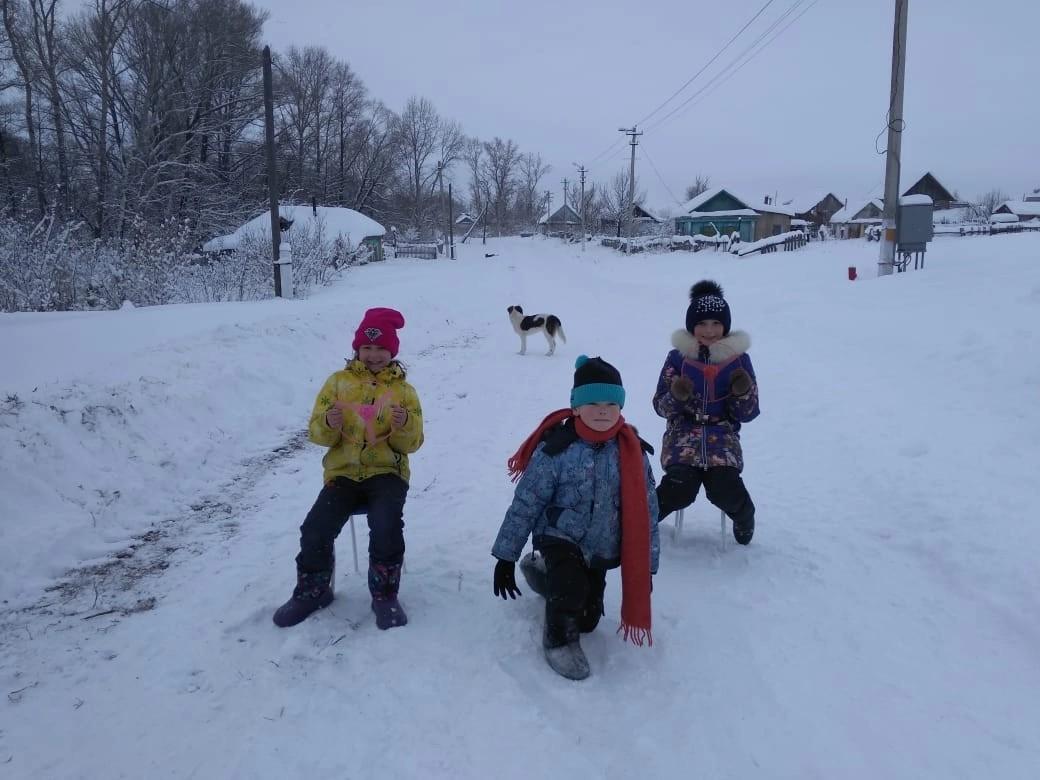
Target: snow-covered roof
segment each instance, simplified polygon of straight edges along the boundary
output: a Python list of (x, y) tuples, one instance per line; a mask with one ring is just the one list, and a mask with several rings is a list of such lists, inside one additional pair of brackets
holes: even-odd
[(687, 217), (694, 218), (706, 219), (730, 217), (755, 217), (759, 216), (758, 212), (753, 209), (739, 209), (737, 210), (714, 211), (706, 212), (694, 212), (687, 214), (680, 214), (679, 218)]
[(930, 171), (921, 171), (916, 173), (913, 177), (906, 177), (900, 174), (900, 185), (903, 190), (904, 195), (911, 189), (918, 184), (921, 180), (930, 175), (943, 190), (953, 199), (953, 190), (947, 187)]
[(555, 223), (572, 224), (581, 223), (581, 216), (568, 203), (558, 208), (552, 215), (545, 217), (539, 220), (539, 224)]
[(468, 220), (471, 222), (475, 221), (475, 217), (472, 216), (465, 212), (464, 212), (455, 220), (455, 224), (460, 224)]
[(1019, 217), (1013, 213), (993, 213), (990, 218), (990, 223), (1014, 223), (1019, 221)]
[[(343, 207), (329, 207), (319, 206), (315, 209), (308, 205), (280, 204), (279, 211), (280, 216), (293, 222), (293, 227), (305, 225), (310, 229), (320, 223), (329, 238), (342, 237), (356, 244), (366, 238), (383, 236), (386, 232), (385, 228), (374, 220), (354, 210)], [(231, 234), (212, 239), (203, 245), (203, 252), (215, 252), (237, 249), (245, 237), (251, 234), (270, 235), (271, 225), (269, 211), (264, 211), (241, 226)], [(292, 227), (289, 232), (291, 240)]]
[(933, 200), (930, 196), (922, 194), (913, 194), (915, 195), (902, 196), (899, 201), (900, 205), (933, 205)]
[(833, 224), (852, 223), (854, 216), (865, 209), (872, 204), (882, 211), (884, 210), (883, 201), (873, 198), (856, 204), (852, 206), (847, 206), (834, 214), (829, 221)]
[(795, 212), (793, 209), (787, 206), (772, 204), (763, 204), (752, 204), (752, 206), (756, 211), (761, 212), (775, 213), (787, 216), (793, 216)]
[(1019, 216), (1036, 217), (1040, 217), (1040, 201), (1009, 201), (1003, 203), (997, 209), (1006, 207), (1010, 212)]
[[(790, 209), (793, 213), (807, 213), (817, 206), (821, 202), (833, 193), (829, 191), (820, 191), (801, 194), (789, 197), (781, 196), (778, 199), (780, 204), (785, 207)], [(839, 200), (836, 195), (833, 196)]]
[(688, 214), (692, 212), (715, 197), (724, 192), (749, 207), (750, 202), (740, 197), (727, 188), (719, 187), (707, 190), (691, 199), (681, 206), (681, 210), (683, 214)]

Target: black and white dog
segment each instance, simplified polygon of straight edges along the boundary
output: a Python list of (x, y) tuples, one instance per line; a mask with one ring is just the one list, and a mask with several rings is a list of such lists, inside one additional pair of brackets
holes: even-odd
[(510, 321), (515, 332), (520, 336), (521, 342), (520, 355), (526, 354), (526, 341), (529, 334), (541, 331), (544, 335), (549, 345), (548, 355), (553, 355), (556, 347), (556, 337), (566, 344), (566, 338), (562, 328), (561, 320), (555, 315), (547, 314), (525, 315), (521, 306), (515, 305), (507, 308)]

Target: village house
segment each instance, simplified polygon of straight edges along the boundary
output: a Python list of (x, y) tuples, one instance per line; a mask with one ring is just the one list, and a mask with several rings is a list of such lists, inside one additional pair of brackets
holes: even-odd
[(539, 230), (543, 235), (547, 235), (556, 233), (567, 234), (580, 233), (581, 227), (581, 217), (570, 204), (565, 204), (550, 215), (542, 217), (539, 221)]
[(738, 234), (742, 241), (755, 241), (757, 221), (761, 215), (747, 203), (723, 188), (713, 188), (696, 196), (680, 207), (680, 214), (675, 217), (675, 232), (679, 235), (704, 235), (708, 236)]
[[(380, 261), (384, 260), (383, 239), (386, 229), (370, 217), (348, 208), (298, 205), (283, 203), (278, 206), (282, 229), (291, 243), (294, 230), (306, 229), (310, 233), (320, 229), (328, 243), (340, 241), (343, 246), (355, 250), (363, 244), (372, 250), (371, 261)], [(270, 212), (265, 211), (243, 224), (232, 233), (209, 240), (203, 246), (203, 252), (220, 254), (236, 251), (248, 237), (270, 240), (271, 231)]]
[(846, 206), (834, 214), (830, 220), (830, 228), (836, 238), (861, 238), (867, 228), (881, 225), (883, 220), (884, 206), (880, 199), (871, 199), (863, 203), (858, 203), (850, 207)]
[(927, 172), (915, 179), (909, 179), (914, 183), (903, 192), (901, 196), (918, 195), (926, 195), (932, 198), (934, 209), (938, 211), (965, 207), (970, 205), (958, 199), (952, 191), (943, 186), (931, 172)]
[(829, 224), (832, 216), (844, 207), (844, 202), (832, 192), (817, 192), (806, 195), (779, 198), (779, 204), (792, 211), (794, 219), (817, 227)]

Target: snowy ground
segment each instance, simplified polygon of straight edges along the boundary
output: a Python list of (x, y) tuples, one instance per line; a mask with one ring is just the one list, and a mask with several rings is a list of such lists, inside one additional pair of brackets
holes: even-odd
[[(877, 244), (827, 241), (796, 252), (738, 259), (713, 252), (627, 257), (532, 238), (465, 246), (457, 263), (397, 260), (356, 270), (309, 300), (170, 307), (90, 314), (0, 315), (0, 757), (2, 777), (496, 777), (1033, 778), (1040, 763), (1040, 580), (1035, 468), (1040, 461), (1040, 234), (937, 240), (925, 271), (872, 280)], [(654, 647), (638, 649), (617, 639), (618, 576), (608, 579), (607, 617), (585, 644), (594, 677), (570, 684), (548, 670), (539, 648), (541, 602), (529, 593), (507, 605), (492, 599), (489, 548), (511, 495), (504, 459), (545, 413), (566, 403), (576, 354), (601, 354), (621, 368), (630, 401), (625, 414), (653, 442), (664, 430), (648, 403), (673, 330), (683, 324), (688, 285), (706, 275), (725, 286), (736, 326), (751, 332), (764, 413), (745, 429), (746, 479), (760, 512), (752, 546), (720, 548), (717, 513), (698, 500), (679, 540), (667, 532), (654, 594)], [(274, 628), (270, 612), (290, 593), (298, 526), (320, 487), (320, 450), (301, 433), (316, 389), (340, 363), (365, 307), (398, 306), (407, 316), (401, 350), (426, 411), (427, 443), (415, 457), (406, 519), (407, 567), (401, 594), (412, 621), (405, 629), (378, 632), (343, 535), (335, 604), (292, 630)], [(509, 303), (561, 315), (569, 342), (548, 359), (538, 343), (522, 358), (504, 310)]]

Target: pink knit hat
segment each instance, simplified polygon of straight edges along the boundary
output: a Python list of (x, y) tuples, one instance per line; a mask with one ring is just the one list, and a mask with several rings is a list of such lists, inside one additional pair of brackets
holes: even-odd
[(373, 308), (367, 310), (355, 333), (352, 346), (355, 352), (363, 345), (372, 344), (385, 348), (391, 353), (391, 358), (396, 357), (399, 350), (399, 340), (396, 331), (404, 326), (405, 322), (402, 313), (390, 308)]

